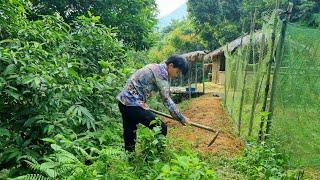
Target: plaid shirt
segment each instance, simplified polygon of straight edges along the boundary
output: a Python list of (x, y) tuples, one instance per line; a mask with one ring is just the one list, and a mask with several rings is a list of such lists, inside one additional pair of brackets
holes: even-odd
[(139, 106), (145, 109), (148, 109), (145, 103), (148, 98), (151, 97), (153, 92), (159, 91), (164, 104), (168, 109), (172, 117), (177, 120), (183, 122), (185, 121), (185, 117), (182, 114), (177, 108), (175, 104), (169, 95), (169, 91), (168, 74), (165, 62), (160, 64), (150, 64), (141, 69), (137, 71), (130, 77), (122, 91), (117, 95), (117, 99), (123, 104), (127, 106)]

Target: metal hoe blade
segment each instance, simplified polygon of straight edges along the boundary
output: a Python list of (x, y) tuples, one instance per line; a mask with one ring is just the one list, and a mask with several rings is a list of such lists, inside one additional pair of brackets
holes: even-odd
[(220, 132), (220, 128), (216, 133), (214, 137), (210, 143), (209, 143), (207, 147), (209, 147), (214, 143), (218, 136)]

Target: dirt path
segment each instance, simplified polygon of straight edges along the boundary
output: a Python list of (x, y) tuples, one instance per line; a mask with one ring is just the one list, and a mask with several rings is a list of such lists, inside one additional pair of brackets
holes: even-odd
[(241, 140), (234, 135), (233, 125), (231, 121), (225, 113), (220, 103), (220, 99), (215, 97), (210, 93), (197, 98), (192, 99), (183, 112), (185, 116), (190, 118), (193, 121), (205, 125), (209, 126), (215, 129), (221, 128), (221, 132), (215, 142), (209, 147), (207, 147), (209, 143), (213, 138), (215, 133), (210, 132), (194, 127), (181, 127), (180, 123), (176, 122), (170, 121), (166, 118), (166, 122), (169, 128), (169, 137), (172, 137), (172, 139), (177, 139), (182, 138), (186, 142), (190, 142), (192, 147), (200, 153), (213, 153), (219, 155), (232, 155), (238, 154), (243, 146)]

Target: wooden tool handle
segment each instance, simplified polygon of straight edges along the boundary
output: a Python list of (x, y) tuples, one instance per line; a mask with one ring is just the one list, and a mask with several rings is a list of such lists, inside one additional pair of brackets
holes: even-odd
[[(202, 125), (194, 122), (189, 121), (192, 126), (203, 129), (208, 131), (215, 132), (216, 132), (215, 130), (207, 126)], [(173, 117), (167, 114), (151, 109), (149, 110), (153, 112), (156, 114), (172, 119), (174, 119)]]
[(192, 126), (200, 128), (208, 131), (215, 132), (217, 132), (215, 130), (207, 126), (199, 124), (194, 122), (190, 122), (190, 126), (191, 124)]
[(159, 111), (157, 111), (153, 109), (148, 109), (153, 112), (154, 112), (154, 113), (168, 118), (173, 119), (175, 119), (170, 115), (166, 114)]

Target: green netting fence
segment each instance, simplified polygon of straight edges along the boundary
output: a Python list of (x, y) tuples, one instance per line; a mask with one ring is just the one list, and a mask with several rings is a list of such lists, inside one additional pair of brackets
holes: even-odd
[(275, 138), (280, 140), (281, 148), (290, 156), (290, 162), (292, 166), (320, 166), (320, 50), (320, 30), (306, 28), (286, 23), (290, 15), (287, 13), (281, 13), (277, 10), (272, 13), (269, 19), (263, 26), (262, 30), (257, 32), (251, 32), (249, 36), (241, 38), (241, 44), (236, 50), (228, 51), (228, 45), (225, 51), (226, 61), (225, 94), (225, 105), (231, 116), (236, 123), (239, 135), (247, 139), (256, 139), (261, 141), (267, 138)]
[(284, 55), (282, 65), (279, 74), (279, 80), (277, 84), (272, 130), (271, 132), (273, 136), (281, 138), (282, 146), (283, 150), (290, 156), (292, 165), (310, 166), (316, 166), (320, 167), (320, 30), (304, 28), (294, 25), (289, 25), (286, 38)]
[(225, 93), (225, 103), (230, 114), (237, 124), (237, 129), (240, 136), (249, 137), (259, 134), (260, 121), (256, 119), (267, 119), (267, 108), (265, 107), (269, 102), (269, 96), (265, 96), (265, 92), (268, 88), (270, 84), (268, 77), (272, 78), (272, 71), (271, 73), (272, 63), (274, 60), (275, 50), (279, 40), (279, 36), (278, 34), (280, 25), (277, 14), (273, 13), (270, 18), (269, 22), (265, 24), (260, 32), (253, 32), (249, 35), (242, 37), (240, 46), (233, 52), (228, 51), (228, 47), (225, 51), (226, 60)]

